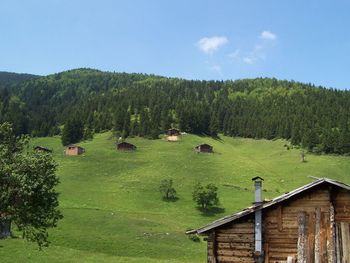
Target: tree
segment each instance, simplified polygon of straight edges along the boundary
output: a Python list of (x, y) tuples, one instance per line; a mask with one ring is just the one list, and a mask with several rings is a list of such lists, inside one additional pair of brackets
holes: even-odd
[(84, 130), (83, 137), (84, 140), (92, 140), (94, 136), (94, 130), (92, 129), (88, 126), (88, 128), (87, 126)]
[(203, 209), (206, 210), (216, 205), (218, 205), (219, 201), (217, 193), (218, 188), (213, 184), (209, 184), (204, 187), (199, 183), (197, 183), (194, 188), (194, 190), (192, 193), (192, 197), (193, 199), (197, 204), (199, 206)]
[(300, 156), (301, 158), (301, 162), (306, 162), (305, 158), (305, 154), (304, 150), (301, 150)]
[(28, 145), (29, 140), (27, 136), (16, 137), (12, 127), (8, 122), (0, 125), (0, 208), (0, 232), (3, 237), (9, 236), (11, 227), (11, 223), (14, 223), (22, 233), (23, 237), (30, 241), (37, 242), (40, 248), (48, 245), (48, 229), (57, 225), (58, 220), (62, 218), (61, 212), (58, 209), (58, 193), (54, 190), (59, 182), (59, 178), (55, 175), (56, 165), (50, 154), (30, 151)]
[(163, 199), (166, 200), (175, 200), (176, 198), (176, 191), (174, 187), (173, 188), (173, 183), (172, 179), (163, 179), (161, 182), (159, 189), (159, 190), (162, 194)]
[(209, 128), (209, 134), (213, 137), (217, 137), (219, 130), (219, 122), (216, 116), (214, 115), (216, 114), (212, 114), (210, 121)]
[(76, 117), (74, 117), (70, 119), (65, 123), (62, 133), (62, 137), (61, 139), (64, 146), (69, 144), (76, 143), (83, 139), (84, 133), (84, 125), (81, 120)]

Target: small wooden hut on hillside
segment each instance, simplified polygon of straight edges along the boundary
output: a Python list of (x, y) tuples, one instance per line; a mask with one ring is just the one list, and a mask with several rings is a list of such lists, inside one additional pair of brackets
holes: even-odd
[(213, 147), (211, 145), (207, 144), (201, 144), (197, 146), (193, 149), (197, 152), (200, 153), (213, 153)]
[(65, 150), (65, 154), (71, 156), (81, 155), (81, 154), (85, 153), (85, 149), (82, 147), (75, 145), (71, 144), (71, 145), (66, 146)]
[(34, 149), (34, 151), (39, 152), (53, 153), (52, 152), (52, 150), (48, 148), (41, 146), (35, 146)]
[(252, 263), (256, 262), (275, 263), (289, 263), (293, 262), (304, 263), (350, 263), (350, 186), (330, 179), (322, 178), (278, 197), (270, 201), (261, 201), (262, 178), (256, 177), (255, 182), (255, 201), (252, 206), (232, 215), (225, 217), (198, 229), (186, 232), (190, 234), (207, 235), (207, 257), (209, 263), (230, 262), (239, 262)]
[(167, 130), (167, 135), (170, 136), (177, 136), (181, 135), (181, 133), (179, 129), (175, 128), (171, 128)]
[(130, 143), (126, 142), (120, 142), (122, 143), (118, 143), (117, 146), (117, 150), (122, 151), (135, 151), (137, 147), (134, 145)]

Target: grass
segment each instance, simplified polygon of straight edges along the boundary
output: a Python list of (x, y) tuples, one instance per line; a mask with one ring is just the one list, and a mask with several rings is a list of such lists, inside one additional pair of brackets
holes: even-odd
[[(271, 198), (293, 189), (311, 181), (307, 176), (328, 177), (350, 183), (350, 157), (306, 155), (307, 163), (300, 162), (300, 150), (295, 149), (287, 150), (283, 145), (287, 142), (280, 140), (273, 141), (223, 137), (219, 140), (187, 134), (178, 142), (171, 143), (161, 139), (152, 141), (139, 138), (132, 138), (128, 141), (138, 146), (137, 152), (127, 153), (117, 152), (110, 133), (96, 134), (94, 140), (81, 143), (86, 149), (85, 155), (72, 157), (64, 156), (59, 137), (34, 139), (33, 145), (42, 145), (53, 149), (55, 158), (59, 165), (58, 173), (61, 183), (58, 189), (60, 193), (60, 208), (65, 216), (57, 228), (50, 231), (51, 246), (39, 252), (35, 245), (20, 239), (0, 240), (0, 254), (1, 262), (76, 262), (206, 262), (206, 242), (193, 242), (184, 233), (186, 229), (199, 227), (225, 215), (232, 213), (250, 204), (253, 198), (251, 178), (258, 175), (264, 178), (264, 198)], [(195, 206), (191, 198), (192, 187), (199, 181), (204, 184), (213, 183), (218, 186), (221, 208), (214, 213), (203, 214)], [(163, 202), (158, 189), (160, 181), (165, 178), (172, 178), (179, 198), (176, 202)], [(195, 154), (193, 147), (201, 143), (213, 144), (215, 154)]]

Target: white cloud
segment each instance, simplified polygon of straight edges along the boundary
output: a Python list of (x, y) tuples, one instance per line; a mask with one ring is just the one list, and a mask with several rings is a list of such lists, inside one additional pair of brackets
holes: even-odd
[(238, 59), (240, 55), (240, 49), (237, 49), (233, 52), (228, 54), (228, 56), (229, 58), (235, 60), (233, 59)]
[(253, 50), (249, 53), (249, 55), (243, 58), (242, 61), (247, 64), (253, 64), (258, 61), (260, 60), (264, 60), (266, 57), (265, 50), (266, 52), (267, 47), (262, 45), (256, 45)]
[(245, 57), (242, 59), (244, 63), (249, 64), (253, 64), (256, 60), (256, 58), (252, 57)]
[(198, 48), (203, 52), (207, 54), (210, 54), (217, 50), (220, 47), (228, 43), (228, 39), (224, 36), (215, 36), (213, 37), (205, 37), (200, 39), (197, 43)]
[(260, 38), (267, 40), (275, 40), (277, 37), (277, 35), (269, 31), (264, 31), (260, 34)]

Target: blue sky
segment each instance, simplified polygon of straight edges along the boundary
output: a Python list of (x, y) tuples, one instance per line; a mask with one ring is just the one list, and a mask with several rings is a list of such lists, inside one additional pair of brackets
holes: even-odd
[(193, 79), (230, 79), (268, 77), (314, 83), (320, 85), (342, 89), (350, 89), (350, 1), (296, 0), (291, 1), (231, 0), (222, 1), (186, 0), (167, 1), (163, 0), (98, 0), (93, 1), (87, 0), (1, 0), (0, 5), (0, 71), (24, 72), (44, 75), (79, 67), (90, 67), (102, 70), (149, 73), (160, 75)]

